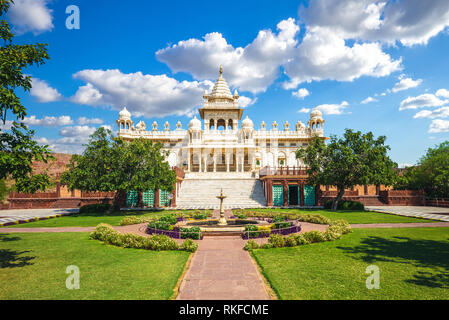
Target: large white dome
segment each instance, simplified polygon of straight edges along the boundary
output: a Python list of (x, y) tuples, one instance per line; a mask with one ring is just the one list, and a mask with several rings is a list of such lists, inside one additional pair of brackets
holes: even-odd
[(246, 117), (242, 122), (242, 129), (243, 129), (252, 128), (250, 129), (254, 128), (254, 124), (252, 120), (247, 116)]
[(123, 120), (127, 120), (131, 119), (131, 114), (126, 108), (125, 106), (124, 108), (121, 112), (120, 110), (119, 117), (119, 119)]
[(322, 118), (322, 111), (321, 113), (318, 109), (314, 109), (310, 114), (310, 118)]
[(189, 123), (188, 128), (192, 130), (201, 130), (201, 121), (196, 118), (196, 115)]

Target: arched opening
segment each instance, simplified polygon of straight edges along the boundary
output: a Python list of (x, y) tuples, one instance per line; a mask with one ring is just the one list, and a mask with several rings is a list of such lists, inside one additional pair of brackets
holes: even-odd
[(217, 130), (222, 130), (226, 129), (226, 125), (225, 120), (221, 119), (217, 121)]
[(234, 120), (230, 119), (228, 121), (228, 129), (233, 130), (234, 129), (233, 125), (233, 121)]
[(215, 128), (215, 124), (214, 119), (210, 119), (209, 125), (209, 129), (211, 130)]

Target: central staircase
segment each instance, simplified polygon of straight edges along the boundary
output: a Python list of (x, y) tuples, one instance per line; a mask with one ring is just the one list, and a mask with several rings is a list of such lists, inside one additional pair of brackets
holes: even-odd
[(266, 206), (266, 201), (262, 185), (258, 179), (251, 177), (251, 173), (191, 173), (186, 175), (181, 187), (177, 202), (177, 209), (219, 209), (219, 199), (216, 198), (222, 190), (227, 198), (223, 200), (225, 209), (246, 208), (260, 208)]

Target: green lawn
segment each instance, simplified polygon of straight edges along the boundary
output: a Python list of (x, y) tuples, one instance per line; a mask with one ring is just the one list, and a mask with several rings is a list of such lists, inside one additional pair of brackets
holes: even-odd
[(283, 213), (308, 214), (319, 214), (326, 217), (330, 218), (331, 220), (342, 219), (346, 220), (351, 224), (361, 224), (384, 223), (403, 223), (432, 222), (436, 222), (430, 220), (417, 218), (400, 216), (391, 214), (382, 213), (366, 211), (336, 211), (313, 209), (248, 209), (248, 211), (265, 212), (269, 212), (271, 211)]
[[(135, 249), (126, 249), (105, 245), (95, 240), (88, 240), (88, 233), (65, 233), (49, 234), (40, 233), (36, 234), (0, 234), (0, 300), (13, 299), (120, 299), (168, 299), (173, 294), (173, 290), (190, 254), (182, 251), (155, 252)], [(68, 265), (77, 265), (80, 270), (80, 290), (67, 290), (65, 283), (68, 276), (65, 272)]]
[[(414, 228), (410, 229), (358, 229), (338, 241), (314, 244), (291, 248), (255, 250), (253, 254), (263, 270), (266, 277), (281, 299), (449, 299), (449, 228)], [(369, 265), (377, 265), (380, 269), (380, 289), (367, 290), (365, 283), (368, 276), (365, 272)]]
[[(158, 217), (175, 212), (173, 211), (166, 210), (164, 211), (123, 211), (110, 214), (100, 213), (92, 213), (76, 214), (53, 219), (45, 220), (18, 225), (9, 226), (9, 228), (35, 228), (58, 227), (94, 227), (101, 223), (106, 223), (114, 226), (118, 226), (120, 221), (127, 216), (135, 216)], [(178, 213), (183, 211), (177, 210)]]

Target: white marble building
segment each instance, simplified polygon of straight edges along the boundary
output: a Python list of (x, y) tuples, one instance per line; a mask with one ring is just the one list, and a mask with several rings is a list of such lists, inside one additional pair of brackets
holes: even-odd
[(236, 91), (232, 94), (220, 68), (220, 74), (211, 93), (204, 92), (204, 106), (198, 110), (202, 119), (193, 118), (189, 123), (187, 129), (183, 129), (180, 121), (172, 131), (168, 122), (160, 129), (156, 120), (149, 129), (142, 120), (136, 126), (132, 120), (131, 114), (125, 107), (120, 113), (117, 122), (119, 128), (118, 135), (126, 140), (141, 138), (149, 139), (155, 142), (161, 142), (166, 150), (171, 151), (167, 159), (171, 166), (178, 166), (188, 172), (257, 172), (261, 167), (301, 166), (295, 156), (296, 150), (300, 147), (305, 147), (314, 135), (324, 137), (322, 112), (316, 110), (312, 110), (307, 126), (300, 121), (291, 125), (287, 120), (281, 127), (274, 121), (269, 130), (265, 122), (261, 123), (259, 130), (255, 129), (253, 121), (247, 117), (242, 122), (243, 109), (239, 107), (239, 95)]

